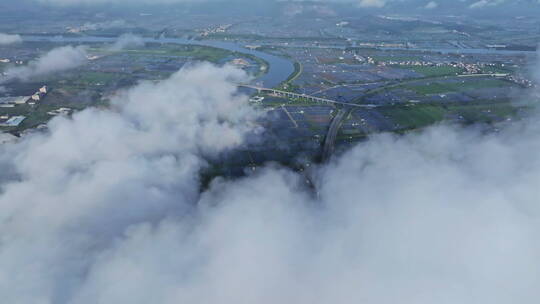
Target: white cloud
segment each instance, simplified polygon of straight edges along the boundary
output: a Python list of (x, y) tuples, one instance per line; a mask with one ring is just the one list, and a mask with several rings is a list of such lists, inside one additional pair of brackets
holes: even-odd
[(480, 1), (476, 1), (469, 5), (469, 8), (474, 9), (483, 8), (487, 6), (496, 6), (502, 4), (506, 2), (506, 0), (478, 0)]
[(360, 0), (360, 4), (359, 2), (360, 7), (371, 7), (380, 8), (385, 6), (387, 1), (385, 0)]
[[(253, 129), (250, 121), (257, 117), (257, 112), (247, 106), (248, 98), (235, 93), (236, 87), (231, 83), (245, 80), (245, 73), (232, 67), (218, 68), (208, 65), (200, 65), (180, 71), (167, 80), (159, 83), (145, 82), (114, 97), (112, 110), (89, 109), (76, 114), (73, 119), (56, 118), (49, 124), (50, 134), (30, 136), (15, 145), (3, 146), (0, 155), (0, 166), (3, 170), (0, 199), (0, 240), (0, 292), (4, 301), (12, 303), (67, 303), (72, 294), (81, 288), (86, 273), (105, 251), (112, 247), (132, 225), (157, 223), (168, 217), (176, 217), (191, 209), (198, 196), (198, 171), (204, 163), (201, 154), (214, 154), (242, 143), (243, 134)], [(10, 171), (16, 178), (6, 183)]]
[(439, 6), (437, 2), (433, 1), (431, 1), (427, 3), (424, 8), (427, 9), (434, 9), (439, 7), (437, 6)]
[(194, 217), (189, 219), (168, 218), (157, 225), (143, 224), (130, 227), (124, 236), (103, 252), (92, 266), (80, 289), (75, 293), (73, 303), (148, 303), (316, 303), (462, 303), (535, 303), (540, 293), (537, 288), (540, 247), (537, 243), (540, 211), (537, 204), (540, 158), (534, 153), (540, 146), (537, 129), (526, 131), (527, 138), (513, 138), (516, 133), (483, 137), (479, 134), (439, 127), (420, 134), (398, 139), (382, 135), (348, 153), (336, 163), (324, 169), (317, 176), (321, 198), (315, 201), (304, 188), (301, 177), (287, 170), (269, 169), (241, 181), (217, 182), (200, 199)]
[(18, 43), (22, 42), (22, 38), (18, 35), (12, 35), (8, 34), (0, 33), (0, 45), (7, 45), (11, 44)]
[(15, 79), (28, 80), (28, 79), (52, 73), (58, 72), (75, 68), (84, 64), (87, 60), (87, 54), (85, 48), (81, 46), (77, 47), (67, 46), (56, 48), (43, 55), (43, 56), (29, 63), (25, 66), (8, 68), (5, 72), (8, 78), (3, 80)]
[(140, 47), (145, 45), (144, 40), (139, 36), (132, 34), (122, 34), (117, 40), (114, 44), (109, 47), (110, 50), (115, 51), (119, 51), (129, 47)]

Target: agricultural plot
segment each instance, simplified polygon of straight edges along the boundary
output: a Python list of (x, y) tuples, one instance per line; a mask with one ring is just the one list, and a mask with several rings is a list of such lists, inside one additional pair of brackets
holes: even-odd
[(464, 92), (472, 90), (483, 89), (487, 88), (510, 87), (514, 85), (507, 81), (502, 79), (488, 78), (472, 79), (463, 77), (462, 79), (436, 82), (431, 82), (424, 84), (418, 84), (406, 85), (403, 87), (414, 91), (419, 94), (428, 95), (435, 94), (439, 94), (451, 92)]

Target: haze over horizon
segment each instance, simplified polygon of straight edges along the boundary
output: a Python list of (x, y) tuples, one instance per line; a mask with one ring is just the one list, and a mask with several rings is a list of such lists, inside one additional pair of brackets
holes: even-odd
[(289, 0), (253, 0), (249, 1), (239, 0), (25, 0), (21, 1), (7, 0), (3, 3), (6, 7), (16, 5), (29, 8), (36, 5), (45, 5), (60, 8), (74, 8), (81, 6), (88, 8), (101, 7), (106, 9), (109, 4), (118, 7), (140, 5), (148, 7), (164, 5), (174, 5), (178, 4), (191, 6), (204, 5), (217, 5), (226, 10), (235, 10), (234, 6), (240, 4), (254, 7), (259, 6), (266, 6), (270, 7), (284, 4), (345, 6), (358, 11), (403, 13), (430, 14), (458, 13), (470, 14), (493, 13), (508, 14), (527, 13), (540, 10), (540, 2), (536, 0), (470, 0), (448, 1), (426, 0), (321, 0), (317, 1)]

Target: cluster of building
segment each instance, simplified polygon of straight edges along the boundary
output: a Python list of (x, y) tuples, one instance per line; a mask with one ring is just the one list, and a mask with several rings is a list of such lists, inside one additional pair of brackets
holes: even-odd
[(27, 102), (30, 98), (30, 96), (17, 96), (13, 97), (0, 97), (0, 107), (5, 108), (10, 108), (20, 104), (26, 104)]
[[(12, 61), (8, 58), (1, 58), (0, 61), (0, 63), (11, 63)], [(20, 65), (24, 64), (24, 61), (20, 60), (17, 60), (13, 62), (16, 63), (14, 64)]]
[(241, 68), (247, 67), (250, 66), (250, 63), (246, 60), (242, 58), (235, 58), (237, 59), (233, 59), (230, 63), (235, 66)]
[(495, 66), (495, 64), (487, 63), (476, 63), (454, 62), (450, 62), (438, 63), (426, 61), (417, 60), (399, 61), (377, 61), (371, 57), (367, 57), (367, 62), (370, 64), (375, 64), (379, 66), (414, 66), (437, 67), (451, 67), (458, 68), (463, 70), (462, 74), (478, 74), (483, 73), (483, 68), (490, 66)]
[(200, 36), (203, 37), (210, 36), (208, 35), (219, 33), (225, 33), (231, 26), (232, 28), (232, 24), (227, 24), (223, 25), (218, 25), (218, 26), (205, 29), (201, 30)]
[(72, 111), (72, 109), (64, 107), (62, 107), (48, 112), (46, 113), (52, 116), (65, 116), (69, 115)]
[(530, 88), (536, 86), (536, 84), (532, 81), (521, 76), (517, 75), (511, 75), (507, 77), (509, 78), (507, 79), (519, 85)]
[[(7, 64), (12, 62), (11, 59), (7, 58), (0, 58), (0, 63), (2, 63)], [(24, 61), (20, 60), (17, 60), (12, 63), (19, 65), (25, 64), (24, 63)], [(1, 74), (5, 75), (4, 73)]]
[[(26, 104), (30, 105), (34, 105), (40, 101), (47, 93), (47, 87), (43, 86), (36, 92), (30, 96), (0, 97), (0, 107), (11, 108), (20, 105)], [(0, 114), (0, 127), (16, 127), (20, 125), (27, 117), (19, 115), (15, 116), (11, 116), (6, 114)]]
[(43, 86), (36, 92), (32, 95), (28, 101), (28, 104), (33, 105), (34, 105), (40, 101), (47, 93), (47, 87), (45, 86)]
[(356, 44), (357, 47), (370, 48), (411, 48), (415, 46), (411, 43), (397, 43), (377, 42), (361, 42)]
[(261, 96), (254, 96), (250, 98), (249, 101), (253, 103), (262, 103), (260, 102), (264, 101), (265, 97)]
[(3, 115), (0, 115), (0, 127), (16, 127), (20, 125), (26, 118), (25, 116), (10, 116), (5, 114), (1, 114)]

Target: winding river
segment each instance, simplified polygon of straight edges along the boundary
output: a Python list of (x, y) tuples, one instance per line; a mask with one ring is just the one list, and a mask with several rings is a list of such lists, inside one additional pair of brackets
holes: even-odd
[[(205, 46), (223, 49), (230, 51), (252, 55), (260, 58), (269, 63), (268, 72), (256, 79), (257, 82), (262, 82), (263, 87), (272, 88), (277, 86), (288, 78), (294, 71), (294, 64), (290, 60), (270, 54), (246, 48), (235, 43), (229, 42), (206, 40), (193, 40), (181, 38), (165, 38), (157, 39), (144, 37), (143, 41), (147, 43), (161, 43), (187, 45), (194, 45)], [(26, 35), (22, 37), (24, 41), (37, 42), (78, 43), (113, 43), (119, 38), (115, 37), (85, 36), (46, 36)]]

